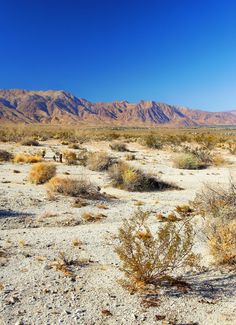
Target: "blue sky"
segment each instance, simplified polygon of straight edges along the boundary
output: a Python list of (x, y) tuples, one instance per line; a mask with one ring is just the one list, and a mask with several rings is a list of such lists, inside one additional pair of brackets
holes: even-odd
[(94, 101), (126, 100), (136, 102), (142, 99), (159, 101), (214, 111), (236, 109), (236, 1), (184, 0), (141, 0), (108, 0), (69, 0), (65, 1), (55, 0), (0, 0), (0, 88), (49, 89), (64, 89), (78, 96)]

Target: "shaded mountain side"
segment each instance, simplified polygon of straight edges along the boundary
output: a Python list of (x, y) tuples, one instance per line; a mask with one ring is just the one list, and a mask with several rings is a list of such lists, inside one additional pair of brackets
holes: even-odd
[(80, 99), (65, 91), (30, 91), (15, 89), (17, 90), (0, 90), (0, 122), (29, 123), (61, 123), (65, 124), (74, 123), (83, 123), (101, 125), (144, 126), (166, 125), (181, 126), (214, 125), (236, 125), (236, 111), (226, 112), (219, 112), (215, 113), (198, 110), (192, 110), (184, 107), (180, 107), (152, 101), (141, 101), (138, 103), (130, 103), (126, 101), (116, 101), (108, 103), (94, 103), (90, 102), (85, 99)]

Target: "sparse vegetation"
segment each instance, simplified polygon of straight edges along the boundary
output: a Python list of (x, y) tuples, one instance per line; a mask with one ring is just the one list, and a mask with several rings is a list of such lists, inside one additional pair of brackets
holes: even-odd
[(106, 170), (113, 164), (114, 160), (105, 152), (96, 152), (88, 154), (88, 158), (86, 164), (89, 169), (95, 171), (102, 171)]
[(111, 144), (110, 143), (110, 147), (112, 150), (122, 152), (129, 151), (127, 148), (126, 144), (125, 143), (115, 142)]
[(9, 152), (5, 150), (0, 150), (0, 162), (6, 162), (12, 160), (13, 156), (12, 153)]
[(177, 155), (174, 160), (174, 165), (176, 168), (183, 169), (191, 169), (189, 170), (199, 169), (203, 167), (204, 166), (200, 160), (194, 155), (190, 153), (183, 153)]
[(151, 191), (177, 188), (176, 186), (153, 177), (145, 174), (142, 171), (122, 162), (119, 162), (110, 167), (109, 171), (109, 175), (112, 181), (113, 186), (130, 191)]
[(95, 214), (86, 212), (82, 214), (81, 218), (86, 222), (96, 222), (101, 220), (107, 217), (106, 215), (99, 213), (100, 214)]
[(40, 145), (38, 141), (34, 139), (26, 139), (22, 141), (21, 144), (25, 146), (39, 146)]
[(163, 144), (158, 137), (152, 134), (149, 135), (144, 138), (144, 145), (148, 147), (148, 148), (157, 149), (161, 149), (163, 146)]
[(66, 163), (66, 164), (70, 165), (74, 165), (77, 164), (77, 156), (76, 152), (69, 150), (67, 150), (63, 152), (63, 157)]
[(79, 197), (90, 199), (97, 199), (102, 197), (102, 194), (100, 193), (100, 189), (92, 184), (88, 181), (84, 179), (74, 179), (67, 177), (63, 177), (55, 176), (50, 180), (46, 186), (48, 192), (50, 196), (54, 194), (61, 194), (66, 196)]
[(195, 209), (195, 213), (202, 215), (205, 219), (205, 223), (204, 232), (206, 236), (210, 252), (214, 258), (214, 262), (218, 265), (223, 264), (236, 264), (236, 222), (235, 218), (236, 204), (236, 187), (232, 181), (228, 187), (210, 186), (206, 186), (201, 192), (197, 194), (195, 200), (192, 202)]
[(122, 264), (121, 268), (126, 277), (125, 285), (130, 288), (135, 289), (143, 288), (148, 284), (160, 285), (161, 281), (173, 278), (173, 271), (187, 265), (193, 266), (198, 257), (192, 253), (193, 239), (194, 239), (192, 226), (188, 219), (180, 223), (168, 222), (159, 227), (156, 233), (152, 232), (148, 225), (149, 212), (144, 212), (140, 210), (129, 220), (125, 220), (122, 226), (119, 230), (119, 238), (120, 244), (117, 246), (116, 251), (120, 259)]
[(125, 160), (132, 161), (130, 160), (135, 160), (136, 158), (134, 154), (126, 154), (125, 156)]
[(29, 181), (35, 184), (41, 184), (45, 183), (50, 180), (50, 179), (56, 175), (56, 167), (55, 165), (51, 163), (41, 162), (42, 163), (37, 163), (33, 165), (30, 171), (29, 176)]
[(32, 155), (21, 153), (17, 154), (16, 154), (13, 159), (14, 163), (36, 163), (44, 161), (42, 160), (44, 159), (40, 156), (36, 155)]

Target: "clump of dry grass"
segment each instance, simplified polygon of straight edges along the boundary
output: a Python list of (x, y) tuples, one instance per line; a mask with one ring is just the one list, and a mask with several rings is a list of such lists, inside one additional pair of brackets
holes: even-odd
[(122, 227), (119, 230), (119, 234), (118, 238), (120, 243), (116, 248), (116, 252), (121, 260), (122, 266), (121, 268), (127, 278), (123, 283), (128, 288), (137, 289), (145, 287), (148, 284), (156, 284), (160, 285), (163, 280), (168, 280), (173, 279), (173, 272), (180, 267), (193, 266), (197, 260), (197, 256), (193, 254), (192, 250), (194, 237), (193, 230), (189, 218), (182, 222), (167, 222), (159, 226), (156, 233), (152, 232), (148, 225), (149, 212), (145, 212), (138, 210), (136, 214), (129, 220), (124, 220)]
[(77, 164), (77, 156), (76, 152), (68, 150), (67, 150), (63, 152), (63, 157), (66, 163), (66, 164), (70, 165), (74, 165)]
[(33, 165), (30, 171), (29, 176), (29, 181), (35, 184), (41, 184), (45, 183), (50, 180), (50, 179), (56, 175), (56, 167), (54, 164), (50, 163), (43, 162), (41, 163), (37, 163)]
[(0, 150), (0, 162), (4, 162), (9, 161), (13, 159), (13, 157), (12, 153), (9, 152), (5, 150)]
[(67, 177), (63, 177), (55, 176), (49, 181), (47, 185), (46, 185), (49, 196), (51, 196), (54, 194), (61, 194), (67, 196), (76, 197), (80, 197), (88, 199), (98, 199), (102, 197), (102, 194), (100, 193), (100, 189), (92, 184), (87, 180), (83, 179), (75, 179)]
[(231, 180), (229, 186), (223, 187), (206, 185), (204, 189), (196, 195), (196, 199), (192, 202), (196, 214), (202, 215), (205, 219), (205, 223), (204, 232), (206, 236), (210, 252), (214, 259), (215, 265), (227, 264), (229, 265), (236, 264), (236, 222), (235, 218), (236, 204), (236, 186)]
[(101, 171), (108, 170), (108, 168), (112, 165), (114, 161), (112, 157), (111, 157), (105, 152), (93, 152), (95, 153), (90, 153), (87, 160), (86, 165), (90, 170), (97, 171)]
[(126, 144), (125, 143), (115, 142), (111, 144), (110, 143), (110, 147), (112, 150), (122, 152), (129, 151), (127, 148)]
[(44, 159), (40, 156), (36, 155), (32, 155), (21, 153), (19, 153), (15, 155), (13, 161), (15, 163), (36, 163), (44, 161), (42, 160)]
[(66, 256), (65, 252), (60, 252), (58, 258), (53, 261), (49, 263), (49, 267), (53, 268), (57, 271), (61, 272), (64, 276), (74, 278), (75, 276), (75, 268), (79, 268), (77, 267), (82, 266), (88, 265), (88, 261), (84, 261), (76, 259), (72, 259), (67, 256)]
[(38, 141), (34, 139), (26, 139), (22, 141), (21, 144), (25, 146), (39, 146), (40, 145)]
[(81, 218), (86, 222), (96, 222), (101, 220), (107, 217), (106, 215), (99, 213), (100, 214), (95, 214), (86, 212), (82, 214)]
[(112, 181), (113, 186), (118, 188), (123, 189), (130, 191), (150, 191), (170, 189), (177, 188), (175, 185), (165, 182), (161, 180), (145, 174), (140, 170), (133, 167), (123, 162), (120, 162), (115, 164), (109, 168), (109, 175)]

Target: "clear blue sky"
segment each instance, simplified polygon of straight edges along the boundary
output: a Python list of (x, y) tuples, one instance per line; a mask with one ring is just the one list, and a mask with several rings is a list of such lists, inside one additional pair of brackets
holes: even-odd
[(127, 100), (135, 103), (141, 99), (160, 101), (215, 111), (220, 110), (236, 109), (236, 1), (185, 0), (125, 0), (64, 0), (0, 0), (0, 88), (49, 89), (64, 89), (78, 96), (94, 101)]

